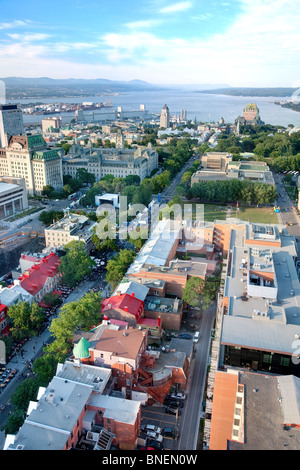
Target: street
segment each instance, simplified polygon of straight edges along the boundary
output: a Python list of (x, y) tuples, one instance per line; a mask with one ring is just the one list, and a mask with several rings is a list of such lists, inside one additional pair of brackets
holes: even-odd
[(206, 379), (211, 336), (211, 331), (213, 327), (216, 313), (216, 306), (215, 302), (210, 308), (203, 312), (200, 327), (200, 337), (199, 342), (195, 344), (195, 357), (193, 360), (189, 377), (187, 391), (188, 398), (186, 401), (186, 407), (180, 425), (180, 433), (178, 445), (178, 450), (196, 450), (197, 446), (198, 434), (202, 409), (203, 395)]
[(280, 174), (273, 174), (278, 194), (278, 205), (280, 208), (280, 212), (277, 214), (279, 223), (284, 224), (287, 222), (292, 222), (293, 225), (288, 225), (287, 230), (290, 235), (294, 235), (296, 239), (298, 252), (300, 252), (300, 217), (297, 210), (294, 205), (287, 193), (282, 182), (283, 178)]
[(162, 193), (162, 197), (163, 199), (168, 198), (172, 198), (175, 194), (175, 190), (177, 185), (180, 183), (183, 173), (188, 170), (188, 168), (192, 165), (194, 161), (196, 156), (194, 154), (187, 163), (186, 163), (182, 169), (175, 177), (171, 182), (171, 183)]

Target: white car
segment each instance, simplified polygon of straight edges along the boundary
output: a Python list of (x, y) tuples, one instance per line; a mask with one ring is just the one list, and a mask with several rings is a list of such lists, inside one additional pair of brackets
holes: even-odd
[(179, 392), (171, 394), (171, 399), (178, 400), (184, 400), (186, 397), (185, 393), (181, 392)]
[(199, 341), (200, 333), (197, 331), (194, 335), (193, 342), (196, 343)]
[(159, 442), (162, 442), (163, 440), (163, 436), (160, 434), (152, 431), (148, 431), (147, 434), (148, 437), (150, 437)]
[(162, 430), (161, 428), (155, 425), (147, 424), (146, 425), (142, 425), (141, 428), (143, 430), (147, 432), (152, 432), (156, 433), (161, 434)]

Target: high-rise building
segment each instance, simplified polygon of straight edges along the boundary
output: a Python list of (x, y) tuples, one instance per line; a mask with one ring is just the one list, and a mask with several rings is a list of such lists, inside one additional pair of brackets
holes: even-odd
[(162, 109), (160, 119), (160, 127), (163, 128), (168, 128), (170, 125), (170, 118), (169, 109), (166, 103)]
[(0, 147), (6, 147), (8, 143), (9, 139), (12, 135), (23, 135), (23, 116), (22, 109), (17, 107), (17, 105), (8, 105), (0, 105)]
[(62, 120), (61, 117), (53, 116), (55, 117), (47, 117), (42, 119), (42, 130), (43, 134), (49, 133), (54, 131), (56, 129), (60, 129), (61, 127)]
[(12, 136), (9, 140), (8, 145), (3, 152), (0, 152), (0, 174), (25, 179), (26, 187), (27, 191), (32, 195), (36, 194), (40, 195), (44, 186), (48, 185), (53, 186), (57, 191), (63, 188), (62, 163), (62, 159), (57, 149), (49, 149), (44, 139), (41, 135), (24, 135), (22, 136)]

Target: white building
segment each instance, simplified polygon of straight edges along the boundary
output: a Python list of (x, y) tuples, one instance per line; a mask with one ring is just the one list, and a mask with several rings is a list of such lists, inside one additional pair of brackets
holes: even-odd
[(26, 187), (24, 178), (0, 177), (0, 219), (14, 214), (28, 208), (28, 203)]
[(160, 119), (160, 127), (164, 128), (168, 128), (170, 125), (170, 115), (168, 105), (167, 107), (166, 103), (162, 109)]
[(22, 109), (17, 107), (16, 105), (0, 105), (0, 147), (6, 147), (8, 143), (9, 138), (13, 135), (23, 135), (23, 116)]
[(72, 241), (81, 241), (85, 243), (88, 249), (91, 239), (92, 231), (93, 227), (98, 223), (94, 222), (91, 222), (87, 217), (80, 215), (70, 213), (70, 214), (59, 220), (58, 222), (54, 223), (45, 229), (45, 237), (46, 247), (50, 247), (53, 248), (58, 247), (62, 247)]
[(47, 117), (42, 119), (42, 130), (43, 134), (49, 133), (53, 132), (54, 129), (60, 129), (61, 127), (62, 120), (60, 116), (58, 117)]

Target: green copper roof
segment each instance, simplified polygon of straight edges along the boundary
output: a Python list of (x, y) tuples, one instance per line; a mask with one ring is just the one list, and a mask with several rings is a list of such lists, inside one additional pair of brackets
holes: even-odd
[(83, 337), (82, 337), (77, 345), (74, 346), (73, 353), (76, 358), (88, 358), (90, 355), (89, 351), (90, 343)]
[(29, 150), (30, 149), (33, 149), (37, 147), (47, 147), (46, 141), (44, 139), (42, 135), (28, 135), (27, 137)]
[(42, 150), (34, 152), (33, 157), (34, 160), (50, 160), (59, 159), (60, 157), (57, 151), (58, 150)]

